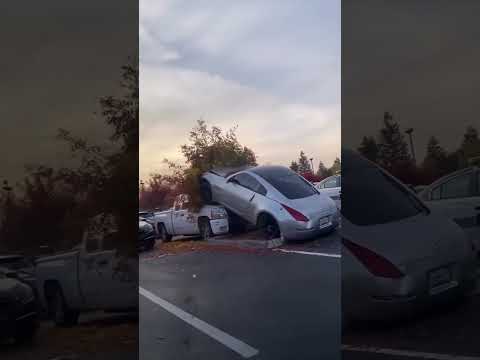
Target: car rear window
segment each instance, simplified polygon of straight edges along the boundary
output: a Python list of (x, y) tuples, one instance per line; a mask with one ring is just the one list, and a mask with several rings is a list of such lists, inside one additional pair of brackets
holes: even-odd
[(252, 171), (264, 179), (288, 199), (297, 199), (309, 197), (318, 193), (311, 184), (310, 184), (296, 173), (286, 168), (277, 167), (267, 168), (260, 167), (253, 170)]
[(361, 226), (389, 223), (414, 216), (428, 211), (416, 197), (405, 189), (392, 178), (379, 169), (372, 166), (365, 168), (357, 169), (353, 172), (348, 174), (344, 174), (342, 188), (342, 215), (352, 223)]

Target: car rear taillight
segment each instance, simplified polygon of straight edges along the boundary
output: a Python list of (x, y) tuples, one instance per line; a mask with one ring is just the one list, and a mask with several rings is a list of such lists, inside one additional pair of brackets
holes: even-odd
[(399, 270), (394, 264), (387, 259), (374, 252), (347, 239), (342, 238), (342, 242), (349, 251), (367, 268), (370, 273), (377, 277), (392, 278), (396, 279), (404, 276), (404, 273)]
[(284, 204), (281, 204), (296, 221), (304, 222), (308, 222), (309, 220), (307, 217), (300, 212)]

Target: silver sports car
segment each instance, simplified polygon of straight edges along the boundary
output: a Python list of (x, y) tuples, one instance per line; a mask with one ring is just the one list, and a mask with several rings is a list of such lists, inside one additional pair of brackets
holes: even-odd
[(338, 225), (339, 219), (338, 211), (334, 201), (327, 196), (320, 194), (316, 188), (302, 177), (288, 168), (280, 166), (258, 166), (250, 168), (213, 170), (202, 175), (201, 187), (204, 200), (219, 203), (249, 223), (255, 225), (264, 230), (266, 238), (282, 237), (287, 240), (299, 240), (309, 238), (333, 230)]
[(414, 192), (374, 164), (352, 152), (344, 151), (342, 155), (343, 187), (342, 220), (342, 314), (344, 322), (354, 319), (369, 320), (385, 320), (399, 318), (438, 303), (458, 298), (470, 290), (475, 283), (475, 255), (473, 246), (459, 226), (447, 218), (435, 215), (420, 201)]

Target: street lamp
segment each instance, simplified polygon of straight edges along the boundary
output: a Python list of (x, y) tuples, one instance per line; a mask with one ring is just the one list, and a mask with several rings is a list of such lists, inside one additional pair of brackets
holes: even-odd
[(414, 147), (413, 140), (413, 128), (410, 128), (406, 130), (405, 133), (409, 135), (410, 145), (411, 152), (412, 156), (413, 162), (416, 163), (416, 159)]

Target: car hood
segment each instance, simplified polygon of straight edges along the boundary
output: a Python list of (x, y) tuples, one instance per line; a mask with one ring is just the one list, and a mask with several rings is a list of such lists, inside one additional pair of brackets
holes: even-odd
[(472, 253), (471, 245), (460, 227), (447, 218), (435, 215), (427, 215), (423, 214), (386, 224), (367, 226), (355, 226), (343, 218), (342, 223), (342, 236), (377, 253), (397, 265), (409, 266), (422, 261), (428, 261), (431, 266), (440, 265), (450, 262), (454, 262), (463, 259)]

